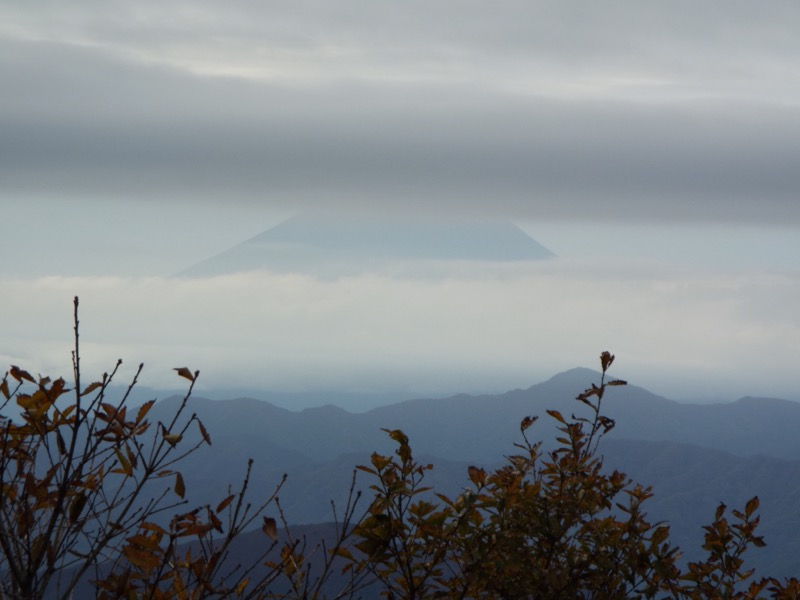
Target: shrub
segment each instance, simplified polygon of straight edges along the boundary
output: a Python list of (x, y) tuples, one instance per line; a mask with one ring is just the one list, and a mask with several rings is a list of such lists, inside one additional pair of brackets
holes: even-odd
[[(319, 576), (311, 578), (307, 569), (296, 569), (297, 553), (307, 549), (301, 540), (288, 540), (279, 547), (277, 521), (263, 513), (272, 504), (281, 518), (276, 498), (281, 482), (271, 496), (253, 505), (245, 499), (252, 461), (239, 488), (226, 494), (215, 506), (202, 506), (186, 511), (186, 485), (176, 465), (201, 445), (212, 443), (204, 424), (187, 407), (198, 373), (183, 367), (174, 370), (188, 382), (188, 390), (169, 422), (151, 423), (148, 418), (154, 399), (133, 410), (127, 401), (143, 368), (141, 364), (123, 396), (113, 402), (108, 395), (120, 365), (86, 386), (82, 380), (79, 339), (78, 297), (74, 301), (73, 389), (62, 378), (34, 377), (27, 371), (13, 365), (0, 382), (0, 434), (0, 597), (13, 599), (72, 598), (85, 580), (92, 577), (98, 598), (267, 598), (274, 583), (284, 577), (297, 598), (318, 593), (330, 571), (329, 561), (324, 559)], [(229, 565), (225, 560), (236, 538), (259, 523), (268, 543), (247, 565)], [(183, 436), (194, 426), (200, 431), (199, 442), (186, 447)], [(182, 508), (166, 525), (159, 525), (156, 516)], [(345, 540), (344, 528), (333, 541), (334, 551)], [(352, 507), (344, 515), (345, 522), (352, 517)], [(16, 404), (18, 417), (10, 416)], [(268, 569), (261, 568), (270, 557)], [(168, 479), (170, 486), (158, 485)]]
[(453, 499), (424, 486), (425, 473), (434, 467), (415, 462), (407, 436), (400, 430), (386, 430), (398, 446), (393, 457), (373, 453), (370, 465), (358, 467), (376, 480), (371, 487), (375, 494), (367, 516), (354, 530), (362, 556), (352, 561), (356, 570), (370, 572), (381, 581), (384, 597), (410, 599), (435, 598), (581, 598), (604, 599), (639, 598), (755, 598), (767, 588), (775, 598), (797, 598), (797, 581), (781, 582), (765, 578), (752, 582), (753, 571), (745, 569), (742, 556), (748, 548), (765, 544), (756, 534), (758, 497), (752, 498), (742, 511), (734, 510), (729, 522), (725, 505), (718, 506), (712, 524), (705, 527), (705, 561), (679, 566), (680, 550), (669, 542), (669, 524), (649, 522), (644, 508), (653, 491), (635, 483), (619, 471), (606, 469), (597, 445), (616, 423), (602, 414), (602, 401), (609, 389), (627, 382), (606, 377), (615, 356), (605, 351), (600, 356), (602, 373), (600, 382), (576, 397), (581, 413), (566, 417), (556, 410), (546, 411), (558, 424), (557, 448), (546, 453), (527, 437), (538, 417), (525, 417), (520, 424), (522, 440), (502, 467), (490, 472), (475, 466), (468, 467), (468, 487)]

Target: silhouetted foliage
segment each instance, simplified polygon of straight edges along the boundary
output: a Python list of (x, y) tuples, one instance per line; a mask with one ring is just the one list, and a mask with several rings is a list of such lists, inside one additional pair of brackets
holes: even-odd
[(373, 453), (370, 465), (358, 467), (377, 480), (370, 488), (376, 493), (367, 517), (354, 530), (362, 556), (353, 560), (355, 570), (370, 572), (381, 581), (383, 597), (411, 599), (422, 598), (755, 598), (768, 588), (774, 598), (797, 598), (797, 581), (780, 582), (765, 578), (751, 582), (753, 572), (744, 568), (743, 555), (748, 548), (765, 545), (756, 533), (758, 498), (753, 497), (742, 511), (732, 510), (733, 522), (728, 522), (725, 505), (720, 505), (705, 533), (706, 560), (679, 567), (680, 550), (669, 543), (669, 524), (649, 522), (644, 508), (653, 491), (636, 484), (619, 471), (605, 469), (597, 444), (614, 426), (614, 421), (602, 415), (602, 400), (610, 387), (625, 385), (626, 381), (605, 379), (615, 356), (601, 353), (602, 380), (576, 397), (584, 412), (566, 417), (556, 410), (546, 411), (558, 424), (557, 448), (547, 453), (527, 436), (538, 417), (524, 417), (520, 426), (523, 442), (516, 444), (518, 453), (508, 457), (505, 465), (491, 472), (471, 465), (468, 470), (469, 485), (456, 499), (424, 486), (425, 473), (434, 467), (416, 463), (407, 437), (401, 430), (386, 430), (398, 446), (393, 457)]
[[(578, 598), (611, 599), (634, 598), (739, 599), (800, 597), (799, 580), (756, 579), (743, 560), (748, 549), (765, 545), (757, 533), (759, 500), (755, 496), (739, 511), (720, 504), (705, 531), (704, 560), (682, 564), (680, 549), (670, 543), (668, 523), (651, 523), (644, 508), (653, 491), (604, 466), (599, 444), (616, 423), (602, 414), (602, 402), (609, 389), (627, 382), (606, 377), (615, 356), (602, 352), (600, 381), (576, 397), (575, 412), (546, 411), (557, 424), (557, 446), (548, 452), (529, 437), (539, 417), (523, 417), (515, 452), (493, 471), (470, 465), (462, 494), (452, 498), (425, 485), (425, 476), (434, 466), (415, 461), (408, 437), (398, 429), (384, 430), (397, 446), (393, 455), (372, 454), (370, 465), (356, 467), (371, 478), (374, 497), (363, 515), (358, 518), (354, 476), (348, 501), (330, 540), (321, 542), (293, 537), (277, 496), (283, 482), (278, 482), (272, 495), (253, 504), (247, 500), (252, 461), (241, 484), (225, 493), (216, 504), (187, 509), (187, 490), (177, 463), (212, 438), (189, 408), (191, 392), (199, 374), (183, 367), (174, 370), (188, 382), (188, 390), (171, 419), (153, 424), (147, 419), (154, 400), (129, 410), (128, 399), (143, 366), (118, 401), (107, 398), (118, 367), (87, 385), (81, 381), (77, 298), (74, 302), (73, 386), (12, 366), (0, 382), (2, 401), (0, 458), (0, 597), (26, 600), (73, 597), (82, 582), (90, 579), (97, 598), (333, 598), (378, 595), (393, 599), (462, 598)], [(260, 526), (264, 544), (243, 563), (230, 564), (231, 551), (244, 532)], [(186, 443), (190, 427), (198, 430), (198, 442)], [(333, 590), (334, 569), (342, 571)], [(168, 521), (164, 511), (177, 512)]]
[[(295, 598), (316, 595), (328, 576), (330, 561), (325, 558), (317, 576), (297, 567), (296, 548), (312, 553), (302, 540), (291, 539), (279, 548), (276, 518), (263, 514), (272, 505), (279, 520), (282, 516), (275, 496), (283, 483), (278, 484), (273, 495), (252, 505), (246, 498), (251, 464), (240, 487), (223, 495), (218, 504), (186, 510), (184, 479), (175, 465), (203, 444), (211, 444), (211, 437), (199, 419), (187, 409), (193, 386), (199, 374), (183, 367), (174, 370), (190, 383), (187, 392), (169, 422), (152, 423), (147, 420), (154, 399), (131, 411), (127, 401), (142, 369), (141, 364), (122, 399), (109, 400), (109, 388), (120, 366), (85, 386), (81, 380), (77, 296), (74, 302), (73, 388), (69, 390), (63, 378), (34, 377), (25, 370), (13, 365), (0, 382), (3, 399), (0, 421), (0, 596), (13, 599), (72, 598), (81, 581), (92, 576), (98, 598), (269, 598), (271, 585), (286, 577)], [(266, 539), (262, 553), (251, 557), (250, 563), (231, 565), (225, 560), (236, 537), (259, 522)], [(184, 437), (193, 426), (200, 432), (199, 441), (185, 448)], [(167, 525), (159, 525), (157, 516), (183, 506)], [(346, 537), (342, 528), (333, 544), (334, 551)], [(352, 516), (353, 506), (343, 515), (346, 524)], [(9, 414), (16, 404), (18, 417)], [(267, 571), (261, 568), (272, 555)], [(156, 485), (165, 479), (171, 486)], [(63, 398), (73, 398), (64, 406)]]

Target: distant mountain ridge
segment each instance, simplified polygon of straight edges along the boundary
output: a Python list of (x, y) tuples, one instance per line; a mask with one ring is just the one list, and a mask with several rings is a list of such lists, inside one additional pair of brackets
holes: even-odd
[(305, 273), (321, 275), (352, 274), (392, 261), (469, 261), (502, 262), (546, 259), (555, 256), (511, 222), (437, 218), (419, 219), (367, 216), (357, 217), (310, 214), (295, 216), (232, 248), (188, 268), (177, 275), (184, 276), (210, 276), (257, 270)]
[[(226, 433), (235, 429), (236, 435), (257, 435), (317, 460), (331, 457), (327, 445), (333, 445), (340, 453), (373, 450), (390, 446), (380, 428), (403, 428), (419, 451), (447, 459), (479, 461), (494, 460), (508, 450), (522, 417), (539, 414), (540, 422), (535, 426), (544, 440), (551, 436), (554, 425), (544, 412), (551, 407), (566, 413), (580, 413), (584, 407), (574, 400), (575, 396), (600, 378), (600, 374), (590, 369), (576, 367), (528, 388), (512, 390), (501, 394), (473, 395), (461, 394), (439, 399), (414, 399), (379, 407), (364, 413), (352, 413), (332, 405), (293, 411), (251, 398), (220, 400), (192, 399), (193, 410), (216, 429)], [(800, 438), (795, 433), (800, 424), (800, 403), (780, 399), (747, 397), (731, 403), (697, 405), (680, 403), (655, 394), (634, 384), (611, 389), (604, 401), (604, 413), (617, 421), (611, 438), (684, 443), (713, 448), (741, 456), (760, 455), (800, 460)], [(168, 412), (179, 399), (175, 396), (158, 403), (155, 409)]]
[[(254, 498), (268, 497), (285, 472), (290, 475), (279, 497), (291, 523), (320, 523), (333, 519), (330, 502), (343, 507), (355, 465), (368, 463), (371, 452), (390, 453), (395, 449), (381, 428), (401, 428), (409, 437), (416, 457), (435, 466), (428, 481), (445, 493), (456, 494), (467, 484), (466, 469), (471, 464), (490, 467), (502, 464), (505, 455), (513, 453), (522, 417), (538, 414), (540, 420), (527, 431), (530, 438), (544, 441), (543, 451), (552, 447), (556, 424), (544, 411), (552, 407), (567, 415), (585, 409), (574, 397), (600, 378), (599, 372), (577, 367), (530, 387), (495, 395), (472, 396), (464, 394), (444, 398), (408, 400), (362, 413), (351, 413), (331, 405), (292, 411), (250, 398), (215, 401), (192, 397), (189, 408), (205, 423), (214, 444), (186, 457), (181, 466), (192, 503), (218, 502), (226, 484), (241, 480), (248, 458), (255, 459), (250, 488)], [(641, 484), (654, 486), (656, 494), (647, 509), (652, 520), (669, 520), (675, 541), (696, 553), (702, 542), (701, 525), (709, 522), (719, 501), (737, 508), (755, 494), (762, 499), (762, 528), (768, 547), (752, 553), (752, 564), (774, 575), (796, 575), (800, 570), (800, 485), (800, 403), (775, 399), (746, 397), (730, 404), (690, 405), (675, 402), (633, 385), (609, 388), (603, 413), (617, 420), (615, 428), (599, 447), (608, 469), (620, 469)], [(154, 421), (163, 420), (175, 409), (178, 397), (158, 401), (149, 415)], [(368, 478), (360, 473), (357, 486), (369, 497)], [(192, 428), (187, 433), (187, 444), (200, 438)]]

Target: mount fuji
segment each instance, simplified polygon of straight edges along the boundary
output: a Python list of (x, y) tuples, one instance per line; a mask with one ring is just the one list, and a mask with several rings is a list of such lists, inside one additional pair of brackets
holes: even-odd
[(466, 262), (503, 263), (546, 259), (555, 256), (514, 224), (507, 221), (479, 221), (460, 219), (426, 219), (359, 217), (313, 214), (293, 217), (258, 235), (217, 255), (202, 261), (180, 272), (178, 276), (201, 277), (260, 270), (282, 273), (301, 273), (325, 276), (353, 275), (394, 263)]

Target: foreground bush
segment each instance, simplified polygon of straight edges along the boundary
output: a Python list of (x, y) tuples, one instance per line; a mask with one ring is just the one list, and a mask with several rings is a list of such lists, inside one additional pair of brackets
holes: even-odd
[(395, 598), (732, 598), (756, 598), (765, 591), (778, 598), (796, 598), (800, 589), (795, 580), (781, 583), (767, 577), (752, 582), (753, 571), (745, 569), (743, 556), (748, 549), (765, 545), (756, 533), (758, 497), (752, 498), (742, 511), (733, 510), (729, 518), (725, 505), (718, 506), (712, 523), (705, 527), (705, 560), (680, 567), (680, 550), (669, 543), (669, 525), (648, 522), (644, 506), (653, 493), (617, 471), (605, 469), (597, 446), (615, 422), (602, 414), (602, 401), (609, 388), (627, 384), (620, 380), (607, 380), (607, 372), (615, 357), (606, 351), (601, 356), (602, 380), (576, 397), (581, 414), (566, 417), (554, 409), (546, 412), (558, 422), (557, 449), (544, 453), (539, 442), (530, 442), (528, 433), (538, 417), (525, 417), (521, 423), (522, 442), (516, 445), (518, 453), (507, 458), (505, 466), (491, 472), (473, 466), (468, 469), (469, 486), (455, 500), (423, 486), (425, 473), (433, 467), (414, 462), (408, 438), (399, 430), (386, 431), (398, 446), (394, 456), (372, 455), (371, 465), (358, 467), (376, 479), (370, 514), (354, 530), (363, 556), (353, 560), (355, 570), (370, 572), (381, 581), (384, 597)]
[[(181, 459), (212, 440), (205, 427), (187, 408), (197, 374), (184, 367), (174, 370), (190, 383), (186, 394), (169, 422), (150, 423), (147, 418), (154, 400), (129, 411), (128, 398), (142, 369), (142, 364), (122, 397), (111, 401), (107, 395), (121, 362), (98, 380), (84, 385), (81, 374), (77, 298), (74, 300), (73, 388), (61, 378), (34, 377), (27, 371), (13, 365), (0, 382), (2, 401), (0, 424), (0, 597), (10, 599), (73, 598), (80, 585), (91, 578), (98, 598), (267, 598), (274, 583), (287, 577), (296, 597), (318, 595), (329, 571), (329, 561), (324, 561), (319, 576), (313, 579), (293, 570), (301, 544), (293, 540), (278, 548), (277, 520), (264, 514), (270, 505), (279, 516), (275, 495), (252, 504), (245, 499), (251, 468), (238, 488), (222, 496), (216, 505), (186, 509), (184, 478), (176, 468)], [(230, 565), (225, 560), (231, 547), (244, 530), (260, 525), (265, 535), (264, 549), (247, 564)], [(199, 429), (200, 441), (186, 448), (182, 440), (191, 427)], [(158, 517), (177, 511), (167, 525)], [(344, 529), (333, 543), (334, 552), (344, 538)]]

